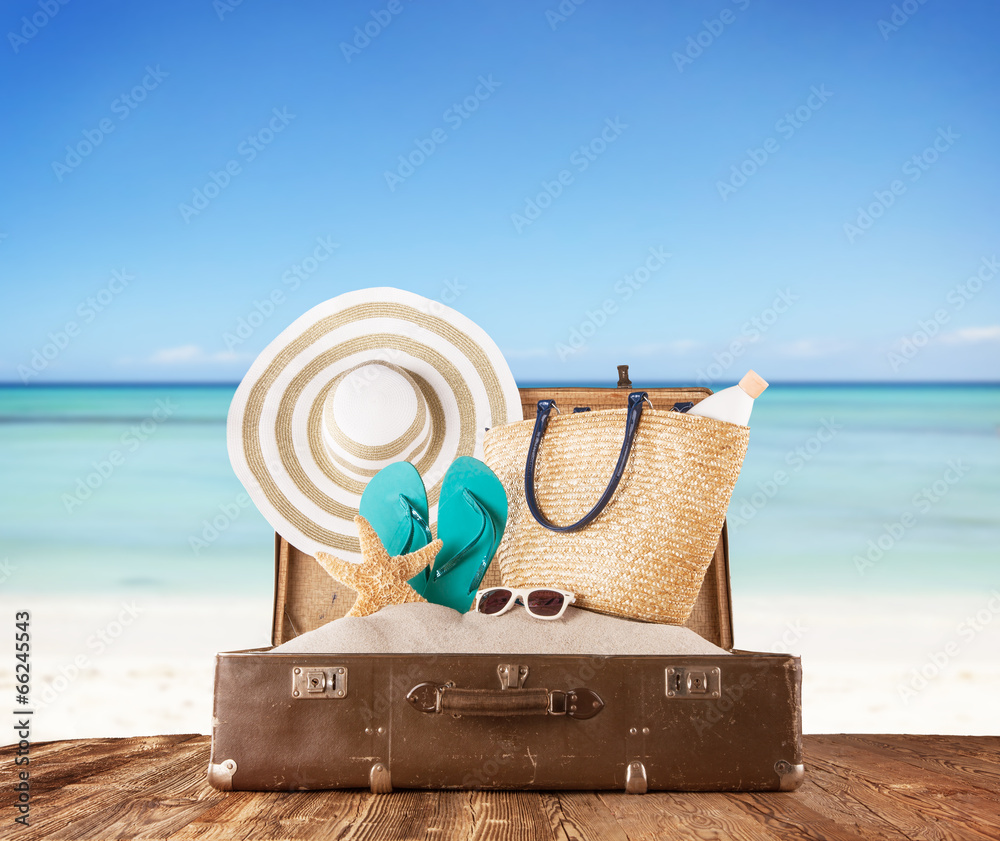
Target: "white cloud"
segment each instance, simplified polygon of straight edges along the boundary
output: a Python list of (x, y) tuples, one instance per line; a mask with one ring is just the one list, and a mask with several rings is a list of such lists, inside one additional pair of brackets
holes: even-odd
[(191, 344), (176, 347), (161, 349), (153, 353), (148, 362), (160, 365), (195, 365), (233, 362), (240, 359), (241, 355), (233, 351), (219, 351), (212, 353), (207, 353), (198, 345)]
[(948, 344), (969, 344), (1000, 341), (1000, 325), (992, 325), (990, 326), (962, 328), (952, 333), (941, 335), (941, 341)]

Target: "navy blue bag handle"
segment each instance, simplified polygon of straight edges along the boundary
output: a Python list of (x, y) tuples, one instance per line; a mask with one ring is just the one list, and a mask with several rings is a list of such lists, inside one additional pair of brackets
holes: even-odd
[(539, 509), (535, 494), (535, 471), (538, 454), (551, 411), (555, 406), (555, 400), (543, 400), (538, 402), (536, 421), (528, 451), (525, 473), (525, 499), (529, 510), (537, 522), (547, 529), (558, 532), (570, 532), (582, 529), (596, 518), (609, 503), (624, 473), (637, 431), (643, 408), (643, 401), (648, 402), (647, 392), (634, 392), (629, 395), (624, 440), (614, 472), (604, 492), (593, 508), (576, 523), (565, 526), (558, 526), (550, 522)]

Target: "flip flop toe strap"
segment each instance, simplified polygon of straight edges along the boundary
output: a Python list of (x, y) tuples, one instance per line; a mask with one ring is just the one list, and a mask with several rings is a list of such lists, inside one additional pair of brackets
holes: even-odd
[(475, 592), (483, 578), (495, 551), (497, 539), (495, 526), (491, 517), (485, 507), (473, 493), (467, 489), (463, 489), (463, 499), (481, 516), (481, 523), (478, 532), (471, 541), (450, 559), (434, 571), (432, 575), (433, 579), (437, 580), (452, 571), (464, 560), (469, 556), (485, 534), (489, 536), (488, 544), (490, 548), (476, 572), (470, 585), (469, 594)]
[(467, 594), (472, 595), (479, 587), (498, 547), (499, 539), (493, 519), (489, 514), (485, 507), (470, 491), (466, 490), (465, 493), (469, 502), (476, 508), (483, 517), (485, 529), (488, 533), (489, 551), (484, 555), (479, 567), (472, 579)]
[(400, 494), (398, 498), (399, 504), (406, 513), (406, 517), (399, 525), (393, 540), (394, 545), (398, 537), (405, 530), (407, 535), (402, 549), (399, 554), (409, 554), (413, 549), (413, 541), (418, 527), (426, 539), (424, 545), (431, 542), (432, 538), (429, 526), (405, 495)]

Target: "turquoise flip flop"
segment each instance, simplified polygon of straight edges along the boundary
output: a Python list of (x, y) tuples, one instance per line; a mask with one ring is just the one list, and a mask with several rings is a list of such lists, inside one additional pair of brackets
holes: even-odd
[(410, 462), (396, 462), (380, 470), (366, 485), (359, 504), (359, 514), (370, 523), (390, 556), (408, 554), (426, 546), (432, 539), (428, 521), (428, 506), (425, 487), (417, 469)]
[(438, 536), (444, 544), (437, 557), (422, 595), (429, 601), (464, 612), (469, 611), (474, 596), (498, 547), (507, 522), (508, 500), (502, 484), (488, 466), (476, 459), (465, 456), (455, 460), (443, 478), (438, 511)]

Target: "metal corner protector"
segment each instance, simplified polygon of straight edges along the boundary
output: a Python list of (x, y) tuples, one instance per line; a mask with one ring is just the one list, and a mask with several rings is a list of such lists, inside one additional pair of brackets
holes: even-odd
[(220, 791), (233, 791), (233, 778), (237, 770), (237, 764), (232, 758), (219, 763), (210, 763), (208, 769), (207, 777), (210, 785)]
[(775, 771), (779, 777), (779, 791), (794, 791), (800, 786), (804, 779), (805, 773), (805, 769), (803, 764), (793, 764), (784, 760), (780, 760), (774, 765)]

